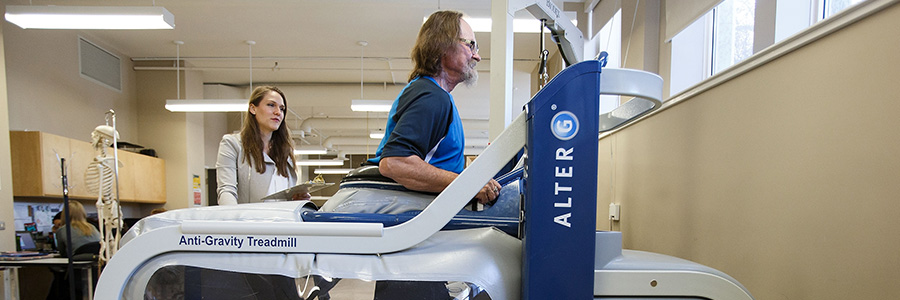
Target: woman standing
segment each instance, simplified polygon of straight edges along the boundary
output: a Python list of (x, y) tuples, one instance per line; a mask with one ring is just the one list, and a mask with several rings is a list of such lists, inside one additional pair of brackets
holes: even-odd
[[(249, 100), (248, 112), (244, 117), (242, 128), (239, 133), (224, 135), (219, 147), (217, 161), (218, 205), (230, 205), (244, 203), (261, 202), (261, 198), (273, 193), (294, 186), (297, 180), (293, 156), (293, 147), (289, 131), (284, 122), (284, 116), (287, 110), (287, 103), (283, 92), (273, 86), (261, 86), (254, 89)], [(294, 198), (309, 199), (309, 193)]]
[[(244, 203), (261, 202), (261, 198), (296, 185), (297, 178), (290, 133), (284, 122), (287, 103), (283, 92), (273, 86), (259, 86), (252, 91), (240, 133), (224, 135), (219, 147), (217, 162), (217, 192), (219, 205), (234, 205)], [(203, 284), (223, 287), (209, 290), (205, 295), (213, 299), (226, 298), (283, 299), (299, 300), (295, 279), (283, 276), (224, 272), (215, 272), (218, 276), (211, 276), (213, 282), (208, 282)], [(311, 195), (307, 194), (294, 198), (309, 199)]]

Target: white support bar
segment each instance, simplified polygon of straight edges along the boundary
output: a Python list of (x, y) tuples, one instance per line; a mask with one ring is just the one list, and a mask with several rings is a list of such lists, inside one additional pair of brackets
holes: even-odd
[(607, 95), (616, 95), (633, 96), (634, 98), (611, 111), (600, 116), (600, 137), (642, 115), (661, 107), (661, 102), (663, 81), (661, 77), (655, 74), (644, 71), (625, 69), (603, 69), (601, 76), (600, 94)]
[(513, 46), (514, 42), (513, 23), (514, 14), (509, 12), (507, 8), (513, 0), (492, 0), (491, 8), (492, 22), (492, 33), (490, 39), (491, 46), (490, 59), (490, 69), (495, 71), (490, 73), (490, 96), (489, 137), (492, 140), (504, 130), (515, 115), (521, 108), (513, 109), (513, 80), (514, 76), (513, 67)]
[(604, 68), (601, 72), (601, 78), (600, 93), (606, 95), (618, 95), (631, 96), (643, 98), (650, 100), (658, 104), (661, 103), (663, 86), (663, 79), (658, 75), (648, 72), (639, 70), (627, 69)]
[(268, 222), (222, 221), (190, 220), (182, 221), (181, 229), (183, 234), (232, 234), (310, 236), (332, 236), (355, 237), (381, 237), (383, 233), (383, 224), (379, 223), (327, 223), (305, 222), (290, 223)]

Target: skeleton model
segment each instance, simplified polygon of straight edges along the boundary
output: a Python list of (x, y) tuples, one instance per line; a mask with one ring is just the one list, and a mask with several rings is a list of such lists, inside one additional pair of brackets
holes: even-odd
[[(107, 114), (107, 125), (98, 125), (92, 133), (92, 146), (98, 154), (89, 165), (85, 175), (86, 184), (90, 191), (98, 193), (98, 199), (96, 203), (101, 234), (99, 259), (102, 266), (110, 259), (118, 248), (123, 226), (122, 219), (122, 214), (118, 199), (118, 184), (117, 179), (118, 169), (116, 163), (117, 159), (114, 147), (112, 156), (108, 155), (108, 148), (116, 143), (118, 135), (115, 129), (115, 118), (114, 113), (111, 109)], [(110, 115), (113, 121), (113, 127), (108, 126)], [(116, 187), (116, 192), (114, 197), (113, 190), (114, 183)]]

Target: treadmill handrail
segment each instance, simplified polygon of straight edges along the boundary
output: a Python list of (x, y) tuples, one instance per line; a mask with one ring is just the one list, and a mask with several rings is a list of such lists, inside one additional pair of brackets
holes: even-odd
[(279, 222), (260, 222), (192, 220), (184, 220), (181, 226), (182, 234), (239, 234), (269, 236), (274, 235), (307, 236), (331, 236), (364, 237), (379, 237), (383, 235), (383, 224), (379, 223), (328, 223), (306, 222), (297, 223)]
[(626, 124), (637, 118), (661, 107), (662, 101), (663, 79), (655, 74), (639, 70), (608, 68), (604, 68), (600, 75), (601, 79), (600, 95), (612, 95), (631, 96), (635, 98), (600, 116), (599, 132), (602, 134)]

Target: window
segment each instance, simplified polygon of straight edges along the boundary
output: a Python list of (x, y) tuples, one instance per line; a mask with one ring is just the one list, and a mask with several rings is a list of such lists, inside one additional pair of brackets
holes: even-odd
[(712, 25), (712, 13), (710, 12), (700, 18), (673, 37), (671, 44), (671, 65), (670, 88), (670, 95), (674, 95), (707, 78), (710, 76), (710, 57), (709, 52), (711, 40), (710, 30)]
[(777, 43), (807, 28), (815, 22), (814, 13), (815, 10), (813, 1), (788, 1), (782, 0), (776, 2), (774, 43)]
[(762, 22), (774, 22), (774, 42), (777, 43), (808, 28), (816, 22), (833, 16), (866, 0), (775, 0), (774, 18), (765, 16), (757, 19), (755, 14), (756, 0), (724, 0), (705, 15), (701, 17), (672, 38), (671, 55), (670, 95), (675, 95), (715, 74), (720, 72), (753, 55), (754, 32), (755, 20)]
[(674, 95), (703, 80), (751, 56), (753, 52), (753, 44), (755, 9), (756, 0), (726, 0), (672, 38), (672, 57), (670, 85), (670, 94)]
[(726, 0), (713, 9), (713, 47), (712, 74), (715, 74), (745, 59), (753, 54), (753, 47), (755, 0)]
[(822, 2), (821, 7), (823, 7), (821, 17), (821, 19), (825, 19), (830, 17), (851, 6), (855, 5), (864, 1), (865, 0), (821, 0)]
[[(607, 63), (607, 68), (619, 68), (622, 57), (622, 52), (626, 50), (622, 47), (621, 28), (621, 10), (618, 10), (614, 15), (591, 40), (589, 43), (597, 48), (595, 56), (602, 51), (608, 52)], [(600, 98), (600, 114), (608, 113), (620, 105), (620, 96), (602, 95)]]
[(774, 41), (776, 43), (809, 27), (816, 22), (826, 19), (850, 7), (865, 1), (866, 0), (813, 0), (807, 1), (785, 0), (776, 0), (775, 23), (775, 37)]

